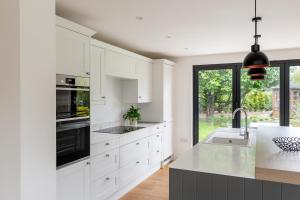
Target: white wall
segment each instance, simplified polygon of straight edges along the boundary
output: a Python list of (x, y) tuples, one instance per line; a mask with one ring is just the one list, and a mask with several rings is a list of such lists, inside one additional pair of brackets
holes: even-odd
[[(199, 56), (176, 58), (171, 59), (176, 62), (175, 73), (175, 128), (175, 155), (179, 155), (187, 150), (192, 147), (193, 138), (192, 134), (193, 128), (193, 104), (192, 97), (193, 93), (192, 80), (192, 66), (195, 65), (211, 64), (230, 63), (241, 63), (247, 53), (234, 53), (230, 54), (208, 55), (203, 56)], [(269, 56), (270, 61), (271, 60), (300, 59), (300, 48), (298, 49), (292, 49), (272, 51), (268, 51), (264, 52)]]
[(1, 78), (0, 87), (2, 92), (0, 106), (0, 126), (1, 130), (0, 141), (0, 157), (1, 161), (0, 170), (0, 199), (11, 200), (54, 200), (56, 196), (56, 151), (55, 142), (56, 138), (55, 127), (55, 20), (55, 0), (30, 0), (26, 1), (14, 0), (3, 0), (0, 5), (1, 31), (1, 45), (0, 49), (1, 61)]
[(19, 87), (20, 83), (19, 76), (19, 30), (19, 8), (18, 1), (14, 0), (4, 0), (0, 2), (0, 22), (1, 26), (0, 31), (1, 36), (0, 39), (0, 67), (1, 71), (0, 76), (0, 89), (1, 93), (0, 104), (0, 158), (1, 162), (0, 167), (0, 199), (7, 200), (18, 200), (20, 196), (20, 154), (19, 109)]
[(121, 121), (122, 114), (122, 100), (121, 79), (114, 78), (110, 77), (107, 77), (106, 82), (106, 100), (105, 105), (96, 105), (92, 104), (91, 107), (91, 125), (97, 129), (97, 127), (101, 127), (106, 125), (108, 126), (113, 123), (117, 123)]

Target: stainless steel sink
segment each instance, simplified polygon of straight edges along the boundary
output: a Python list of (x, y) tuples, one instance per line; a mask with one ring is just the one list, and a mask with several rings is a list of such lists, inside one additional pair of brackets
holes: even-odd
[(210, 144), (230, 145), (243, 146), (251, 146), (252, 134), (250, 134), (248, 139), (244, 139), (244, 136), (240, 136), (240, 129), (236, 129), (230, 128), (226, 129), (222, 128), (223, 129), (217, 129), (205, 142), (205, 143)]

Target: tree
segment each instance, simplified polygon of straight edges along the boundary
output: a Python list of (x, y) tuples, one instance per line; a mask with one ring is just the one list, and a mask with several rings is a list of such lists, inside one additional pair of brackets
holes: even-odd
[[(217, 111), (218, 113), (225, 112), (232, 112), (232, 87), (233, 89), (232, 80), (232, 69), (220, 69), (218, 70), (203, 70), (199, 71), (199, 96), (200, 110), (202, 113), (206, 113), (207, 118), (211, 117)], [(280, 70), (277, 68), (267, 68), (267, 75), (263, 81), (252, 81), (248, 75), (247, 77), (247, 70), (241, 70), (241, 100), (244, 101), (247, 94), (253, 90), (263, 92), (275, 86), (279, 85)], [(271, 101), (264, 101), (267, 102), (271, 105)], [(268, 107), (268, 105), (264, 105), (264, 107)]]

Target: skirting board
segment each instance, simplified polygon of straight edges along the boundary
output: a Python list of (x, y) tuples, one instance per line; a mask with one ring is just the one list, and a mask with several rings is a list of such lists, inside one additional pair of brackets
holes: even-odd
[(146, 179), (152, 175), (156, 172), (161, 169), (161, 165), (159, 164), (157, 164), (151, 169), (150, 170), (148, 173), (141, 177), (137, 179), (133, 182), (122, 188), (121, 188), (115, 193), (111, 196), (106, 199), (108, 200), (117, 200), (119, 199), (129, 192)]

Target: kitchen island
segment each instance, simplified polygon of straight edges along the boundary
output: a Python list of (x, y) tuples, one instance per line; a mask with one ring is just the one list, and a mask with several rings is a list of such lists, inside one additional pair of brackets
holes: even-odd
[(198, 144), (192, 149), (177, 159), (170, 167), (170, 200), (187, 200), (191, 199), (204, 200), (300, 200), (300, 158), (298, 153), (292, 152), (283, 152), (273, 143), (272, 138), (279, 136), (293, 136), (300, 134), (299, 129), (284, 127), (260, 127), (256, 130), (250, 130), (251, 143), (247, 146), (212, 144), (202, 143)]

